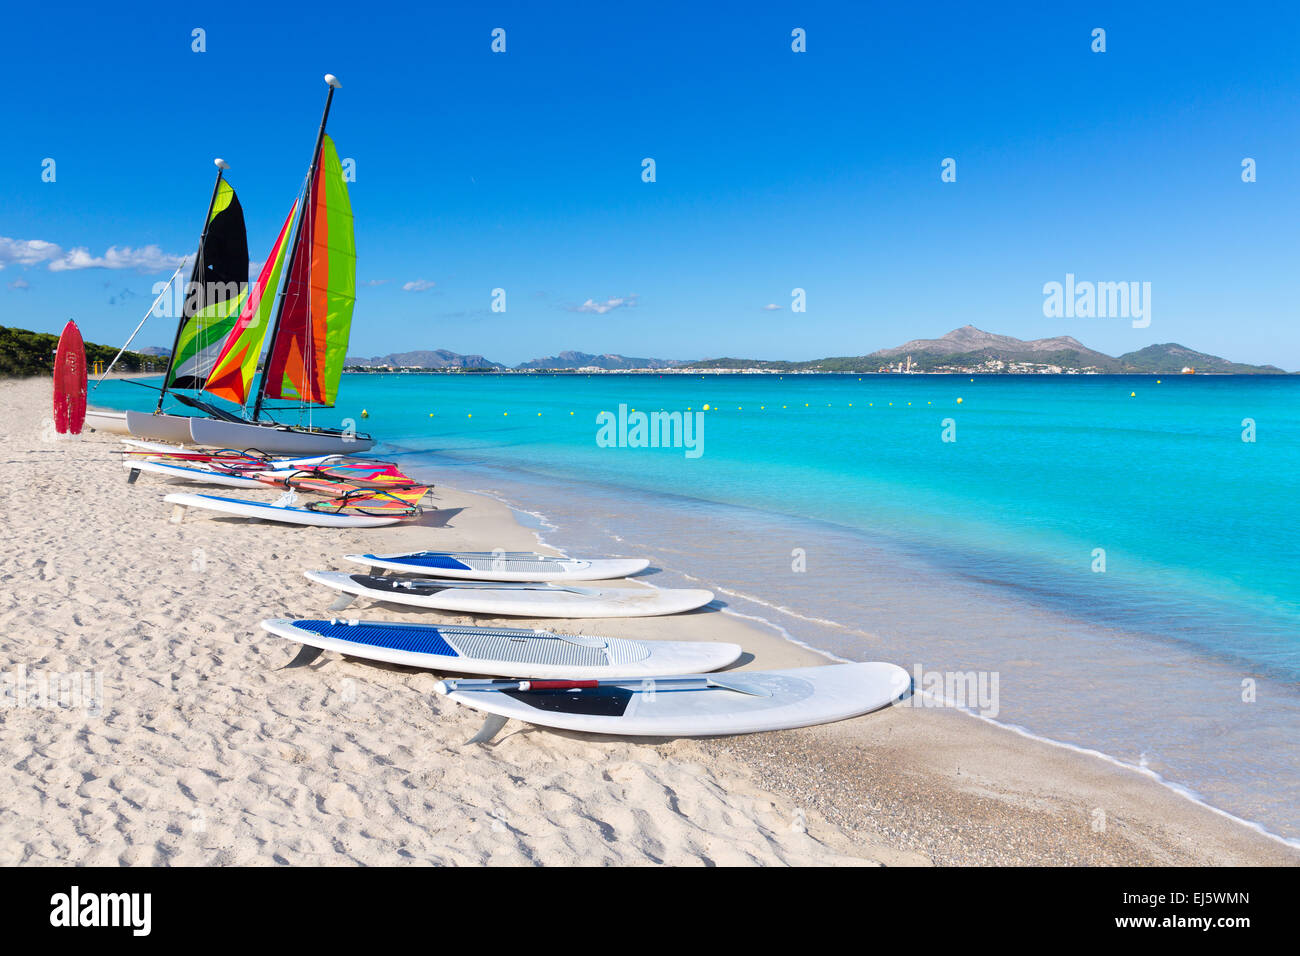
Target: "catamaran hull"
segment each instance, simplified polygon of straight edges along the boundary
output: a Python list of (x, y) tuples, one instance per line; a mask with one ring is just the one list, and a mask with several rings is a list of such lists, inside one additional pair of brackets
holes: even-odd
[(126, 412), (91, 407), (86, 410), (85, 427), (97, 432), (102, 432), (125, 435), (130, 434), (126, 421)]
[(269, 454), (303, 455), (316, 454), (355, 454), (367, 451), (374, 446), (374, 439), (359, 435), (350, 436), (336, 432), (322, 432), (301, 430), (267, 424), (235, 423), (203, 418), (188, 419), (189, 439), (195, 444), (211, 447), (249, 449), (256, 449)]
[(190, 425), (191, 417), (166, 414), (153, 414), (127, 410), (125, 414), (126, 427), (132, 436), (145, 440), (166, 442), (179, 445), (186, 445), (191, 442)]

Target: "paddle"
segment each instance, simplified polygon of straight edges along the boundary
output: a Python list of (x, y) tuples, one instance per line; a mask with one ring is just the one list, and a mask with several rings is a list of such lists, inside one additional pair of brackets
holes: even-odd
[(502, 680), (444, 679), (434, 686), (439, 693), (448, 694), (464, 691), (522, 691), (584, 689), (602, 687), (633, 687), (645, 689), (724, 689), (750, 696), (763, 697), (773, 696), (769, 690), (733, 679), (712, 675), (702, 676), (614, 679), (598, 680)]

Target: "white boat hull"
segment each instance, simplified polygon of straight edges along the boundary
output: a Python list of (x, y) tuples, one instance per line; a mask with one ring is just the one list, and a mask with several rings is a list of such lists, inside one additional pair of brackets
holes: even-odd
[(188, 420), (188, 441), (201, 446), (222, 448), (255, 449), (269, 454), (298, 455), (327, 454), (358, 454), (373, 448), (374, 440), (364, 436), (351, 436), (334, 432), (321, 432), (293, 429), (286, 426), (221, 421), (214, 419), (194, 417)]
[(132, 436), (150, 441), (166, 442), (178, 445), (186, 445), (191, 442), (190, 425), (191, 417), (166, 414), (153, 414), (127, 410), (125, 414), (126, 427)]
[(94, 431), (125, 435), (130, 435), (126, 422), (126, 412), (91, 407), (86, 410), (85, 426)]

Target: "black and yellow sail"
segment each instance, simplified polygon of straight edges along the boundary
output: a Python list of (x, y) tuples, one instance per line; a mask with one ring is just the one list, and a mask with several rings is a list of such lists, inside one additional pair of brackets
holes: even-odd
[(245, 223), (242, 208), (233, 188), (221, 178), (214, 192), (208, 218), (184, 301), (182, 316), (164, 388), (169, 389), (202, 389), (227, 337), (237, 321), (248, 290), (249, 258)]

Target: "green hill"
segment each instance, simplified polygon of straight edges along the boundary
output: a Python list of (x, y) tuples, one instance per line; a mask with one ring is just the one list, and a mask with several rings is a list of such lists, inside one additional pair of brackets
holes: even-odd
[[(52, 374), (54, 357), (59, 336), (0, 326), (0, 377), (26, 377)], [(115, 367), (115, 371), (136, 372), (159, 368), (163, 364), (159, 357), (128, 351), (122, 354)], [(86, 355), (88, 366), (100, 361), (106, 366), (118, 351), (116, 347), (85, 343)]]

